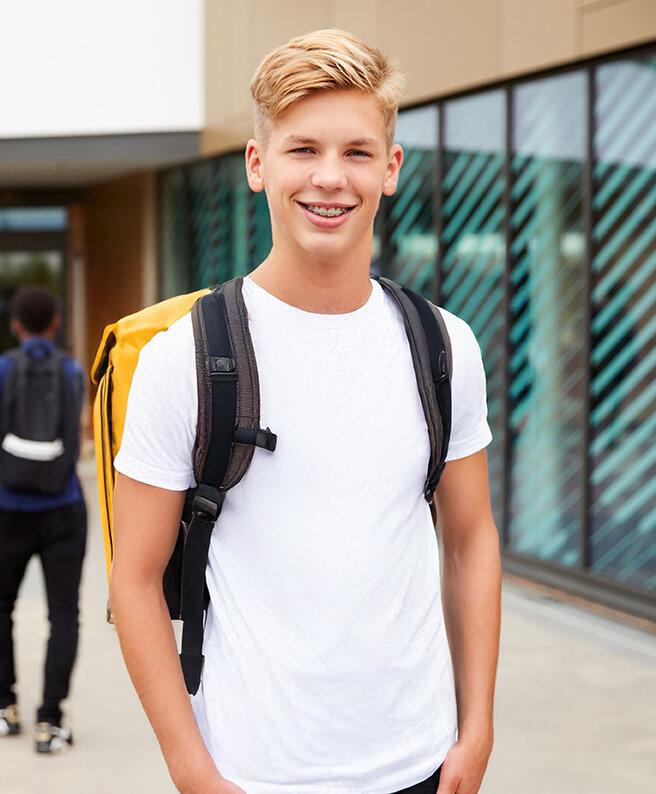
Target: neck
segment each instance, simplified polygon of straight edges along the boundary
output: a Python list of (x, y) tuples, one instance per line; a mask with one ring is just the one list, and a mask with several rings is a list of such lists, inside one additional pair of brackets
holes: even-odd
[(369, 274), (370, 267), (371, 245), (366, 248), (366, 256), (348, 255), (338, 261), (308, 257), (298, 257), (282, 251), (274, 245), (269, 255), (250, 275), (253, 281), (268, 292), (284, 302), (308, 312), (327, 314), (340, 314), (355, 311), (366, 303), (372, 292)]

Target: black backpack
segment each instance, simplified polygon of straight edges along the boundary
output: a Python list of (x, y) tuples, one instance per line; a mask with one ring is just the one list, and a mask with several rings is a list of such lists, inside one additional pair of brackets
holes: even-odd
[(79, 447), (79, 422), (82, 394), (69, 380), (64, 366), (68, 356), (62, 351), (55, 349), (40, 355), (33, 355), (22, 347), (6, 352), (12, 363), (3, 386), (0, 405), (0, 484), (10, 490), (53, 495), (63, 490), (67, 484), (77, 459)]
[[(113, 461), (120, 445), (128, 393), (125, 382), (130, 380), (140, 347), (190, 308), (185, 308), (189, 298), (195, 345), (198, 400), (198, 421), (193, 456), (193, 466), (197, 487), (188, 491), (177, 541), (164, 575), (164, 593), (171, 618), (183, 620), (181, 663), (188, 693), (195, 694), (199, 686), (204, 658), (202, 654), (204, 618), (209, 601), (205, 577), (211, 534), (222, 507), (226, 492), (240, 481), (248, 469), (256, 446), (274, 453), (277, 439), (273, 430), (260, 428), (259, 379), (242, 290), (242, 278), (236, 278), (203, 295), (182, 296), (140, 311), (106, 328), (91, 377), (99, 386), (93, 411), (101, 510), (109, 571), (113, 554), (112, 495), (114, 478)], [(385, 278), (377, 279), (400, 308), (408, 336), (419, 393), (428, 429), (431, 453), (424, 489), (425, 498), (432, 506), (433, 494), (445, 464), (451, 425), (451, 346), (440, 311), (425, 299)]]

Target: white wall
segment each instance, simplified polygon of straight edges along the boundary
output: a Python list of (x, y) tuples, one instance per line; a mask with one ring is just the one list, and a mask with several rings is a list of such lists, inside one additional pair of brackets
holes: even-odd
[(204, 123), (204, 0), (0, 0), (0, 138), (201, 130)]

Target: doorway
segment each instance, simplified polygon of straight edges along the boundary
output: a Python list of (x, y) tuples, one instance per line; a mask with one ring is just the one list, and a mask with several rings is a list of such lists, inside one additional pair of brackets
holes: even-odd
[(62, 316), (62, 325), (57, 338), (58, 345), (64, 347), (66, 339), (66, 262), (67, 240), (67, 211), (64, 207), (21, 208), (0, 208), (0, 353), (17, 344), (9, 329), (9, 310), (11, 299), (19, 287), (26, 286), (46, 287), (59, 299)]

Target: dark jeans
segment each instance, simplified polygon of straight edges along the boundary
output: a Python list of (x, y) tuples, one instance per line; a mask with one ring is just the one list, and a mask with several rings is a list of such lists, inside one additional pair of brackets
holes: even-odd
[(437, 788), (439, 783), (440, 769), (438, 769), (433, 775), (424, 781), (410, 787), (394, 793), (395, 794), (436, 794)]
[(85, 503), (79, 502), (70, 506), (39, 512), (10, 512), (0, 510), (0, 709), (16, 702), (14, 661), (12, 631), (12, 615), (17, 594), (28, 562), (34, 554), (39, 555), (45, 579), (51, 632), (48, 643), (45, 667), (43, 701), (37, 712), (37, 720), (59, 725), (61, 720), (60, 702), (68, 695), (70, 678), (77, 651), (79, 627), (78, 616), (78, 593), (85, 550), (87, 517)]

